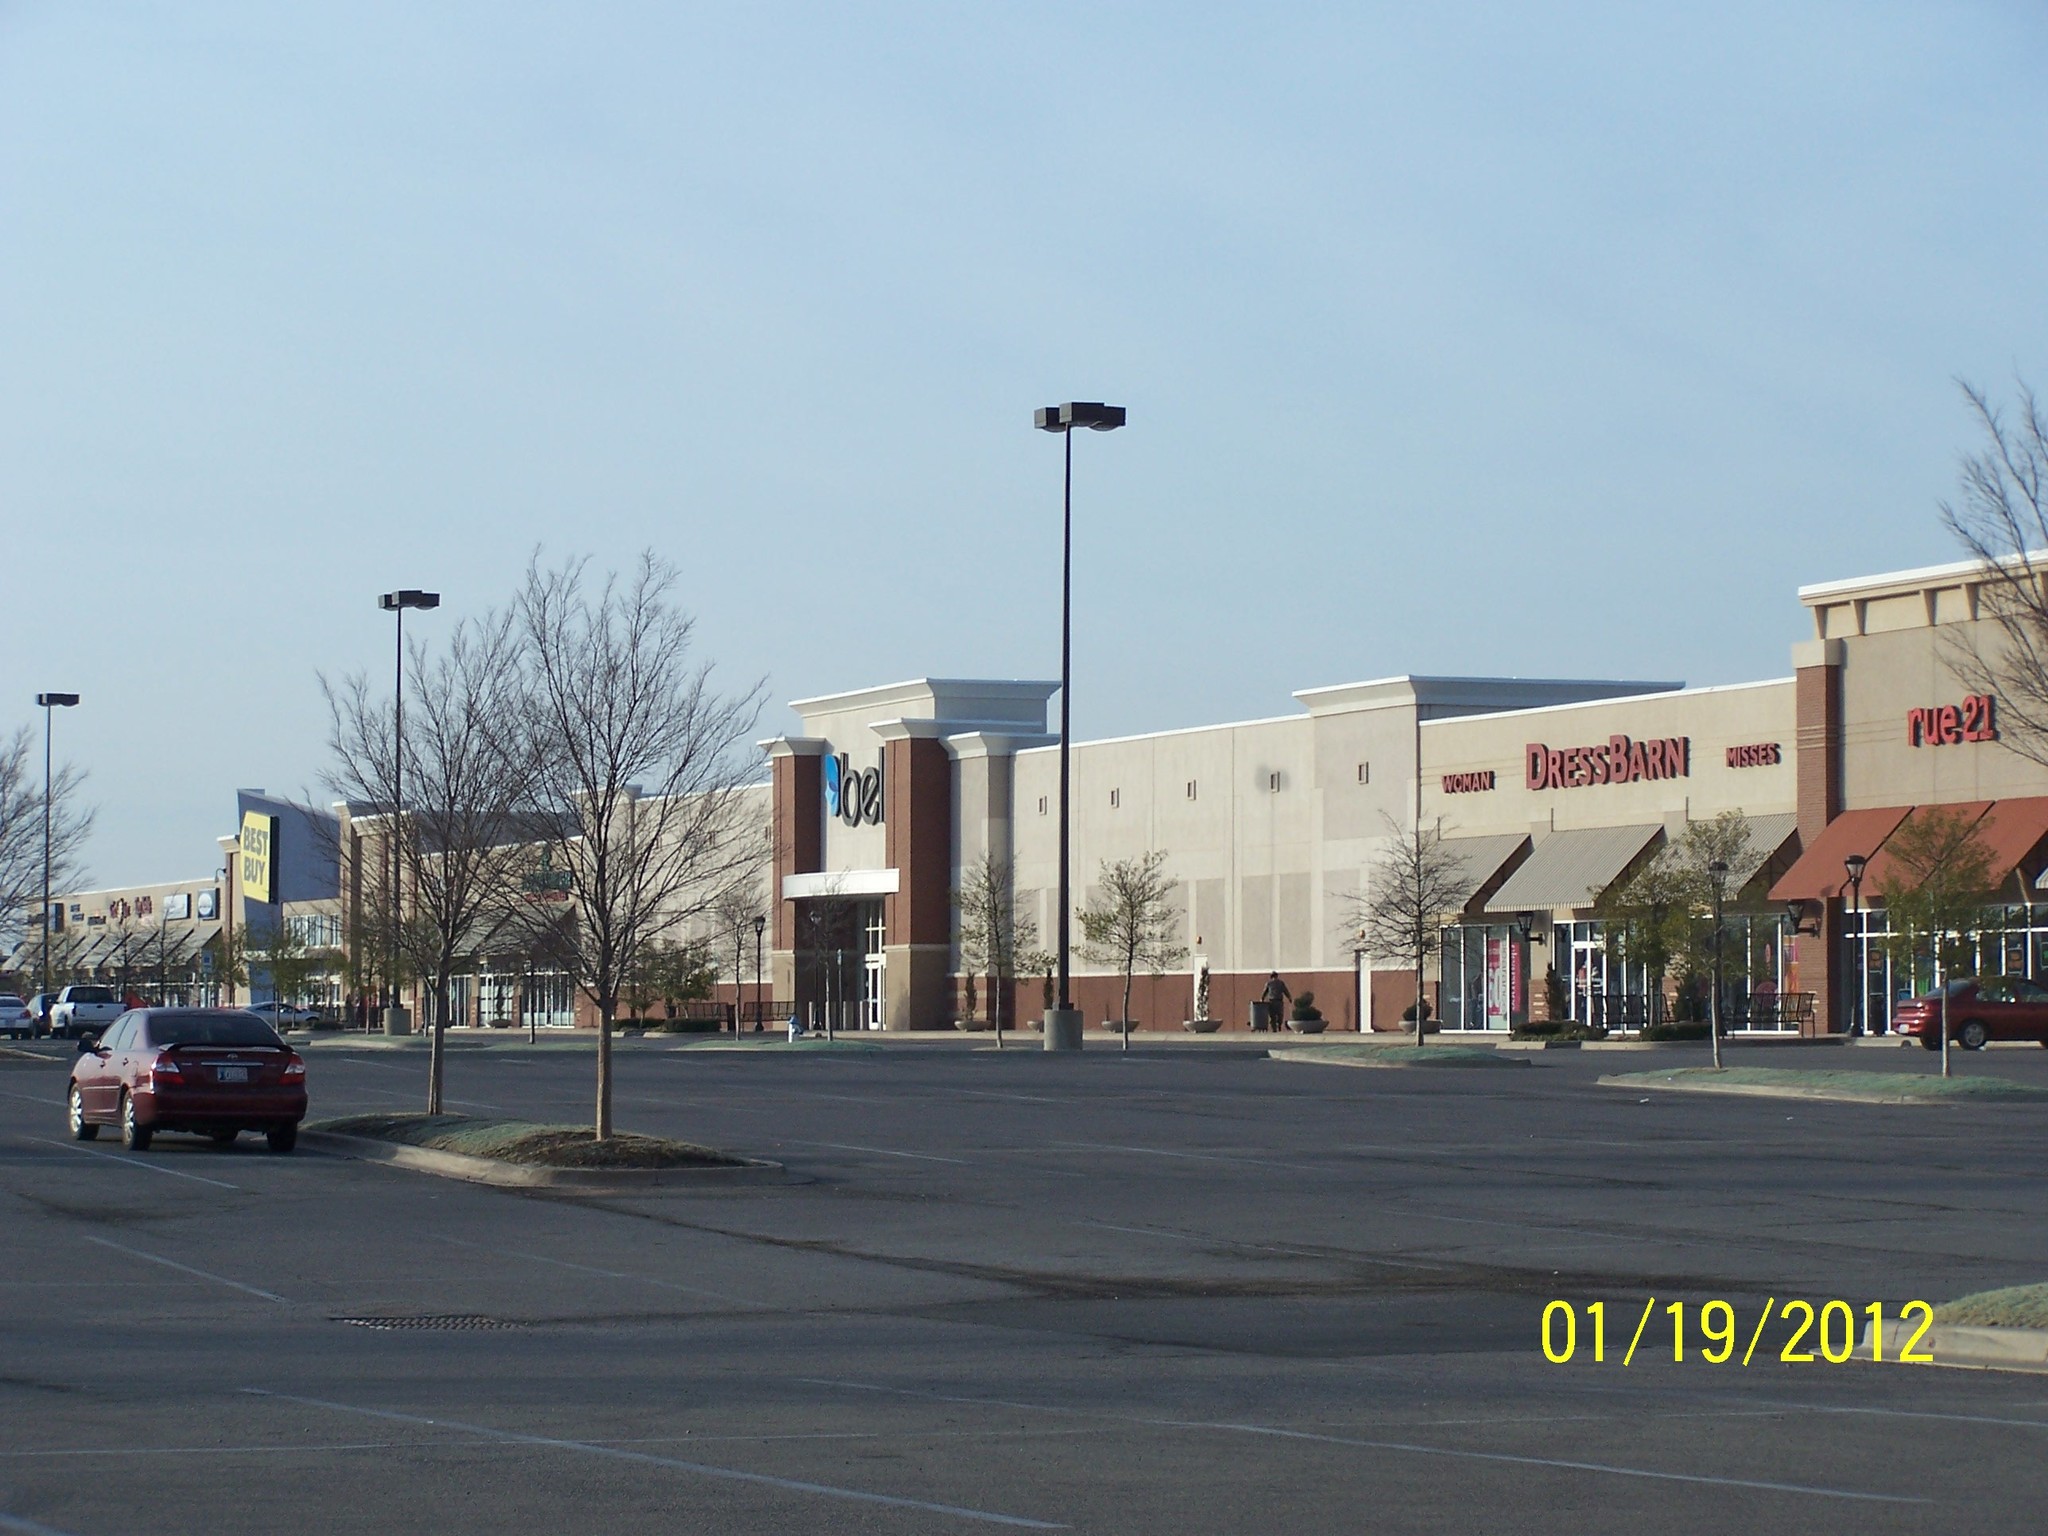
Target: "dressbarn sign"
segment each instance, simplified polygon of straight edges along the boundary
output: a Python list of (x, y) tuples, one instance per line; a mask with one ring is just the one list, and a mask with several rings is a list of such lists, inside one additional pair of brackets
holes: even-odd
[(1557, 749), (1537, 742), (1525, 745), (1525, 784), (1529, 790), (1559, 789), (1690, 776), (1690, 737), (1664, 738), (1641, 741), (1617, 734), (1602, 744)]

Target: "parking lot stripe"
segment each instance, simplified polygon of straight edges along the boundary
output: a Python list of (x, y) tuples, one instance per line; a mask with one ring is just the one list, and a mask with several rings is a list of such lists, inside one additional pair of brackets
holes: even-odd
[(155, 1162), (97, 1150), (68, 1142), (36, 1137), (23, 1138), (44, 1145), (53, 1146), (113, 1161), (129, 1166), (238, 1192), (243, 1190), (243, 1186), (167, 1168)]
[(1699, 1474), (1671, 1472), (1606, 1464), (1333, 1435), (1255, 1424), (1142, 1417), (1095, 1410), (957, 1395), (842, 1380), (798, 1378), (804, 1384), (917, 1398), (946, 1403), (1078, 1416), (1148, 1428), (1226, 1432), (1384, 1451), (1585, 1472), (1633, 1478), (1871, 1502), (1930, 1504), (1930, 1498)]
[(49, 1526), (24, 1518), (0, 1513), (0, 1530), (22, 1533), (22, 1536), (70, 1536), (70, 1534)]
[(967, 1166), (967, 1160), (958, 1158), (898, 1151), (867, 1146), (783, 1138), (786, 1144), (840, 1150), (845, 1150), (897, 1158), (953, 1164)]
[(1044, 1530), (1066, 1530), (1069, 1526), (1055, 1522), (799, 1480), (656, 1455), (605, 1444), (504, 1431), (462, 1422), (363, 1407), (246, 1386), (243, 1392), (273, 1400), (393, 1422), (447, 1429), (512, 1444), (568, 1451), (691, 1473), (696, 1475), (855, 1502), (920, 1511), (1009, 1527)]
[(257, 1297), (282, 1304), (288, 1304), (283, 1296), (202, 1270), (98, 1236), (85, 1235), (83, 1240), (183, 1273), (218, 1283)]
[(650, 1285), (743, 1307), (766, 1307), (762, 1304), (725, 1293), (642, 1275), (610, 1270), (525, 1252), (493, 1248), (440, 1234), (439, 1240), (452, 1245), (502, 1257), (515, 1258), (581, 1273)]

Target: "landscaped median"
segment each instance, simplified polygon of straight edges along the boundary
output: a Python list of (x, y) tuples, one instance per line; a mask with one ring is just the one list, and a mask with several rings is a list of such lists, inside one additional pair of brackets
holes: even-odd
[(1933, 1309), (1931, 1319), (1914, 1310), (1914, 1316), (1884, 1320), (1881, 1341), (1867, 1327), (1857, 1355), (1886, 1362), (1902, 1362), (1910, 1351), (1916, 1363), (1972, 1368), (2048, 1372), (2048, 1284), (2036, 1284), (1973, 1294)]
[(1308, 1046), (1268, 1048), (1267, 1058), (1277, 1061), (1375, 1069), (1528, 1067), (1528, 1059), (1518, 1055), (1504, 1055), (1489, 1047), (1479, 1048), (1438, 1044), (1416, 1047), (1411, 1040), (1385, 1044), (1349, 1043)]
[(2048, 1102), (2048, 1089), (1982, 1076), (1942, 1078), (1931, 1074), (1753, 1067), (1687, 1067), (1601, 1076), (1599, 1084), (1627, 1089), (1828, 1100), (1884, 1104), (2022, 1102)]
[(542, 1124), (507, 1118), (416, 1114), (373, 1114), (310, 1122), (301, 1127), (301, 1146), (478, 1182), (520, 1187), (619, 1188), (700, 1183), (710, 1185), (780, 1178), (782, 1165), (670, 1139), (626, 1133), (598, 1141), (588, 1126)]

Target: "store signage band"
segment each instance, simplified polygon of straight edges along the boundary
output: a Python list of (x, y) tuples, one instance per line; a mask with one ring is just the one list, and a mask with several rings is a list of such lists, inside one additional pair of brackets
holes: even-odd
[(1606, 743), (1558, 749), (1539, 743), (1525, 744), (1525, 784), (1529, 790), (1559, 789), (1604, 784), (1621, 784), (1690, 776), (1690, 737), (1663, 738), (1641, 741), (1616, 733)]
[(1967, 695), (1960, 704), (1910, 709), (1906, 715), (1908, 744), (1916, 748), (1997, 740), (1994, 695)]
[(269, 904), (277, 901), (277, 876), (275, 855), (279, 817), (251, 811), (244, 814), (239, 843), (240, 888), (244, 899)]
[(838, 816), (847, 826), (878, 825), (883, 821), (882, 771), (879, 766), (863, 770), (855, 770), (847, 753), (826, 756), (823, 766), (823, 782), (825, 806), (828, 815)]
[(1442, 775), (1442, 792), (1446, 794), (1460, 794), (1493, 791), (1496, 787), (1496, 770), (1484, 770), (1446, 774)]
[(1781, 743), (1768, 742), (1731, 746), (1726, 749), (1726, 765), (1731, 768), (1744, 768), (1776, 766), (1782, 762)]

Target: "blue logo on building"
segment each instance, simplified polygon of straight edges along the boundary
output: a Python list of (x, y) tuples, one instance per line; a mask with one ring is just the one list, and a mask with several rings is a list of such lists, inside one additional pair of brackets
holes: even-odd
[(826, 814), (839, 818), (849, 826), (878, 825), (883, 821), (882, 771), (879, 766), (863, 770), (854, 769), (847, 754), (825, 756), (823, 763), (823, 786)]
[(828, 815), (837, 816), (841, 814), (843, 759), (836, 755), (828, 755), (823, 762), (823, 781), (826, 810)]

